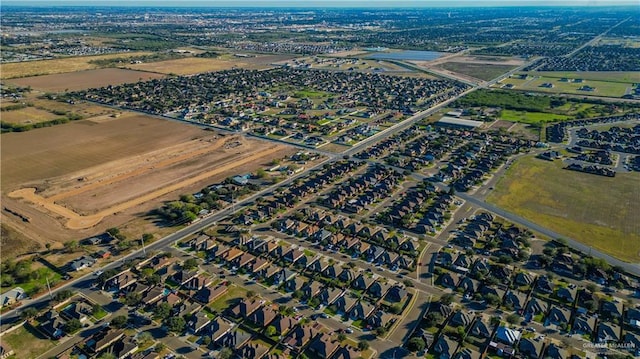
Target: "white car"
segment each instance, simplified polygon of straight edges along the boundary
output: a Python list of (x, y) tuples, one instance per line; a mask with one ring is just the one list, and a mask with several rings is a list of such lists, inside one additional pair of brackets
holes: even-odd
[(346, 331), (345, 332), (349, 334), (352, 334), (354, 332), (352, 328), (348, 328), (344, 330)]
[(94, 273), (95, 276), (99, 276), (104, 273), (103, 272), (102, 270), (101, 270), (99, 270), (95, 272)]

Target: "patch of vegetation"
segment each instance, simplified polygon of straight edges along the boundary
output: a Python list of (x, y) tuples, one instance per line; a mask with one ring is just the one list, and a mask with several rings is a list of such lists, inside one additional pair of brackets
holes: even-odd
[(0, 269), (0, 284), (2, 287), (2, 292), (5, 292), (11, 288), (20, 287), (24, 289), (27, 295), (33, 295), (45, 289), (48, 278), (50, 285), (54, 285), (61, 280), (61, 275), (46, 267), (32, 268), (34, 263), (31, 259), (26, 259), (15, 262), (10, 259), (2, 261)]
[(564, 170), (561, 161), (552, 162), (540, 160), (528, 155), (517, 160), (500, 180), (486, 201), (490, 202), (568, 237), (575, 239), (604, 252), (626, 261), (633, 262), (640, 260), (640, 235), (637, 231), (635, 216), (640, 210), (640, 202), (632, 199), (640, 197), (637, 173), (619, 173), (613, 178), (595, 176)]
[(488, 64), (472, 63), (448, 62), (441, 65), (440, 66), (445, 69), (454, 72), (471, 76), (483, 80), (488, 81), (506, 73), (514, 68), (514, 66), (508, 65), (500, 65)]

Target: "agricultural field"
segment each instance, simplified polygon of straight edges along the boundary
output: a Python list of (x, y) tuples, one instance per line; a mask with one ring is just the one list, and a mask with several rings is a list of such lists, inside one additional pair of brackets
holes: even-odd
[(151, 54), (148, 52), (133, 52), (129, 53), (121, 53), (105, 55), (62, 58), (50, 60), (35, 61), (16, 63), (8, 63), (2, 64), (2, 71), (0, 75), (0, 79), (7, 79), (34, 76), (81, 71), (99, 68), (102, 66), (91, 63), (91, 61), (104, 59), (130, 57), (145, 55)]
[[(126, 112), (118, 118), (103, 116), (23, 133), (11, 133), (3, 135), (2, 158), (2, 181), (3, 223), (36, 243), (59, 242), (91, 235), (144, 216), (148, 211), (159, 207), (163, 201), (176, 199), (179, 194), (191, 192), (232, 175), (249, 173), (277, 158), (294, 152), (281, 145), (275, 145), (235, 136), (225, 136), (193, 127)], [(25, 243), (15, 243), (20, 248)]]
[(477, 63), (451, 62), (447, 62), (439, 65), (439, 67), (449, 71), (466, 75), (479, 79), (487, 81), (491, 80), (515, 68), (515, 66), (509, 65)]
[(27, 107), (21, 109), (9, 111), (3, 111), (0, 115), (0, 119), (4, 122), (15, 124), (26, 124), (37, 123), (47, 121), (62, 117), (51, 112), (46, 110), (33, 107)]
[(375, 72), (389, 72), (396, 73), (411, 72), (410, 70), (395, 64), (386, 61), (351, 58), (312, 56), (314, 57), (299, 58), (286, 61), (278, 62), (277, 65), (286, 65), (293, 68), (300, 67), (306, 68), (307, 66), (313, 69), (340, 71)]
[(639, 177), (637, 173), (619, 173), (613, 178), (599, 176), (565, 170), (561, 161), (550, 162), (527, 156), (516, 161), (495, 186), (495, 190), (486, 200), (490, 202), (548, 228), (626, 261), (637, 263), (640, 259), (640, 232), (638, 231), (637, 214), (640, 210), (640, 202), (633, 199), (640, 197)]
[(234, 68), (261, 69), (272, 67), (272, 63), (293, 57), (286, 55), (257, 55), (254, 57), (235, 57), (232, 55), (224, 55), (217, 58), (203, 58), (191, 57), (157, 62), (126, 65), (125, 68), (159, 73), (164, 74), (188, 75), (205, 72), (226, 70)]
[(73, 72), (69, 73), (20, 78), (9, 81), (11, 83), (20, 86), (25, 87), (29, 86), (34, 89), (49, 92), (73, 91), (110, 85), (116, 85), (165, 77), (161, 74), (123, 69), (111, 68), (99, 69)]

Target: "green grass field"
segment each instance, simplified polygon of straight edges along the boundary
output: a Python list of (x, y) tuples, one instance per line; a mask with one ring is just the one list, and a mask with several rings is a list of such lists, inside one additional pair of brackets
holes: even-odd
[(636, 262), (640, 261), (640, 230), (637, 220), (637, 213), (640, 213), (640, 201), (634, 200), (640, 197), (640, 175), (636, 173), (619, 173), (613, 178), (606, 177), (565, 170), (561, 161), (550, 162), (527, 156), (516, 161), (495, 187), (495, 191), (488, 197), (488, 201), (568, 237), (572, 238), (625, 261)]
[(538, 112), (517, 111), (511, 110), (502, 110), (501, 112), (500, 119), (508, 121), (524, 123), (528, 124), (532, 124), (552, 122), (562, 121), (573, 118), (570, 116), (557, 114)]
[(559, 79), (562, 78), (579, 79), (610, 82), (631, 83), (636, 83), (640, 82), (640, 73), (636, 72), (530, 72), (527, 74), (534, 76), (540, 76)]

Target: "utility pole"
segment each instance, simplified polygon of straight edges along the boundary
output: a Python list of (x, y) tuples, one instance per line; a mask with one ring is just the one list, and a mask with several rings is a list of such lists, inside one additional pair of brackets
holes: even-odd
[(46, 282), (48, 289), (49, 294), (50, 296), (51, 301), (53, 298), (51, 291), (50, 285), (48, 279), (48, 277), (44, 278), (46, 279)]
[(146, 255), (146, 250), (144, 240), (144, 234), (141, 238), (142, 247), (144, 256), (146, 257), (147, 253)]

